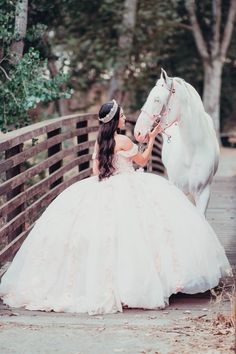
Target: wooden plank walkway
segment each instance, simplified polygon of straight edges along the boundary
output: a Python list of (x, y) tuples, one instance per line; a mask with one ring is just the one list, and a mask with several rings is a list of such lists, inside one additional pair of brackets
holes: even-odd
[(211, 198), (207, 212), (207, 218), (209, 222), (215, 231), (226, 251), (226, 253), (232, 266), (236, 267), (236, 175), (231, 177), (216, 177), (213, 181)]

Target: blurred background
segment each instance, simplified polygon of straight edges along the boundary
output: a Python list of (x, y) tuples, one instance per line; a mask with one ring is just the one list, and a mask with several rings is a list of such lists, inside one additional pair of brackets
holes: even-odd
[(236, 31), (235, 24), (236, 0), (201, 0), (197, 1), (187, 0), (79, 0), (31, 1), (23, 0), (0, 0), (0, 39), (1, 43), (0, 54), (0, 131), (4, 133), (42, 120), (79, 112), (96, 112), (102, 103), (114, 97), (124, 106), (126, 113), (137, 117), (138, 113), (151, 89), (160, 75), (160, 67), (164, 68), (170, 76), (179, 76), (194, 86), (202, 97), (205, 108), (213, 118), (216, 130), (221, 133), (223, 144), (236, 147)]

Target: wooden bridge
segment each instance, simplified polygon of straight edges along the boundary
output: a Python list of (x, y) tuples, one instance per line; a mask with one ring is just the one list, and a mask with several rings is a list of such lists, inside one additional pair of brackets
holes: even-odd
[[(72, 184), (92, 174), (91, 158), (98, 128), (98, 121), (95, 114), (79, 114), (48, 120), (25, 127), (0, 136), (0, 263), (0, 267), (11, 261), (37, 219), (53, 199), (66, 188)], [(216, 177), (213, 185), (211, 201), (207, 213), (207, 218), (212, 225), (225, 248), (232, 265), (236, 265), (236, 176), (231, 177)], [(155, 173), (164, 174), (164, 169), (161, 160), (161, 139), (159, 136), (155, 142), (152, 157), (147, 170)], [(125, 133), (131, 137), (134, 125), (134, 119), (128, 118)]]

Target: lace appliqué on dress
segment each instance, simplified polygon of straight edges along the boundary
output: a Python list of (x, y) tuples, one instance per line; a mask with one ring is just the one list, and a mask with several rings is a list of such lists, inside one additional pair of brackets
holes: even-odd
[(136, 155), (138, 151), (138, 147), (136, 144), (132, 144), (134, 145), (128, 150), (121, 150), (117, 151), (114, 155), (114, 162), (113, 162), (115, 169), (115, 173), (113, 174), (125, 173), (134, 172), (135, 170), (133, 166), (132, 160), (130, 158)]

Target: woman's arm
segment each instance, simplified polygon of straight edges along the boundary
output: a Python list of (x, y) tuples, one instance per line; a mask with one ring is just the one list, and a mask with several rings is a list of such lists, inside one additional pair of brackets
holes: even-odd
[(163, 129), (159, 126), (156, 126), (153, 130), (153, 131), (149, 133), (149, 139), (147, 147), (143, 153), (139, 153), (132, 157), (132, 160), (137, 164), (143, 167), (145, 166), (151, 157), (151, 155), (154, 143), (156, 137), (162, 130)]
[(147, 147), (144, 152), (140, 153), (138, 153), (130, 159), (140, 166), (143, 167), (146, 165), (149, 160), (151, 156), (153, 146), (155, 139), (156, 138), (150, 138), (148, 143)]
[(93, 175), (95, 176), (99, 175), (99, 161), (96, 159), (94, 159), (93, 162)]
[(93, 165), (92, 167), (93, 171), (93, 175), (95, 176), (99, 175), (99, 168), (98, 153), (98, 147), (97, 140), (95, 143), (93, 157)]

